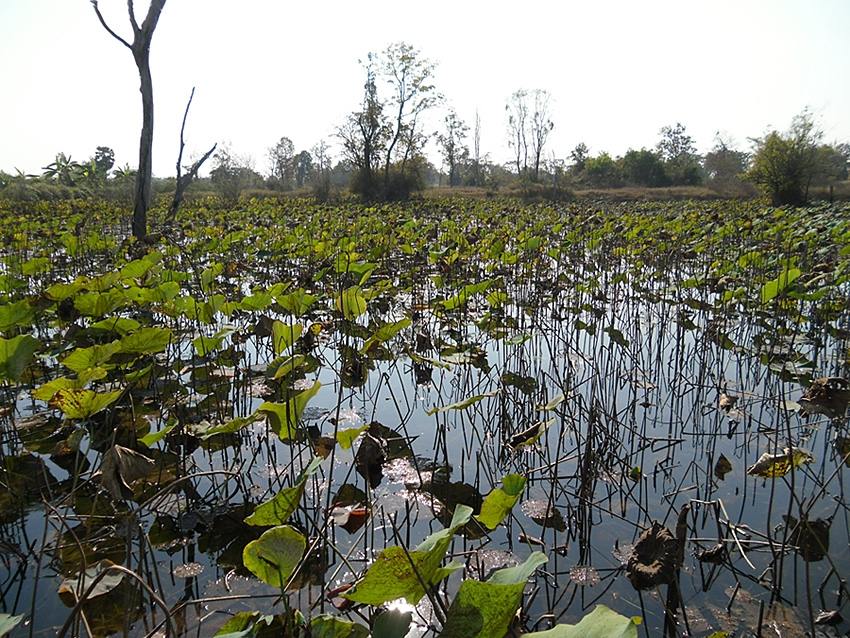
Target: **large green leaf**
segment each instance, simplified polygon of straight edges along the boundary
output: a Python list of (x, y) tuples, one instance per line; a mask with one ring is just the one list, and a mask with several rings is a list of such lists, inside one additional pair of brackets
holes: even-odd
[(475, 518), (490, 530), (494, 530), (509, 514), (521, 495), (526, 483), (525, 477), (517, 474), (509, 474), (502, 478), (502, 487), (493, 489), (484, 499), (480, 514)]
[(286, 523), (299, 504), (303, 495), (308, 477), (314, 474), (318, 469), (323, 459), (317, 456), (308, 466), (300, 477), (292, 487), (283, 489), (270, 500), (258, 506), (251, 515), (244, 519), (246, 524), (257, 526), (267, 526), (280, 525)]
[(321, 387), (321, 383), (317, 380), (310, 388), (301, 392), (285, 403), (265, 402), (259, 406), (258, 411), (268, 414), (273, 431), (284, 441), (293, 440), (296, 436), (298, 423), (308, 402), (316, 395)]
[(125, 296), (121, 290), (110, 290), (106, 292), (93, 292), (81, 293), (75, 296), (74, 301), (74, 306), (81, 314), (93, 317), (102, 317), (113, 312), (124, 305), (127, 301)]
[(277, 303), (288, 312), (297, 317), (301, 316), (307, 312), (317, 299), (316, 297), (306, 292), (301, 288), (285, 295), (281, 295), (277, 297)]
[(521, 602), (526, 581), (538, 566), (546, 562), (546, 556), (539, 552), (535, 552), (522, 564), (515, 567), (496, 571), (487, 582), (464, 580), (448, 611), (445, 626), (440, 638), (491, 638), (497, 636), (504, 636)]
[(129, 354), (154, 354), (164, 351), (170, 342), (172, 334), (170, 329), (166, 328), (148, 327), (144, 327), (120, 340), (121, 352)]
[(22, 300), (11, 304), (0, 305), (0, 334), (17, 327), (30, 327), (35, 313), (27, 300)]
[(336, 298), (335, 305), (336, 309), (341, 312), (345, 319), (350, 321), (357, 318), (366, 312), (367, 306), (366, 301), (362, 289), (358, 286), (354, 286), (345, 290)]
[(274, 321), (272, 327), (272, 341), (274, 353), (276, 356), (281, 354), (293, 345), (293, 344), (301, 335), (303, 331), (303, 327), (300, 323), (286, 324), (280, 321)]
[(39, 341), (30, 335), (20, 335), (10, 339), (0, 338), (0, 379), (6, 379), (17, 382), (31, 361), (34, 354), (41, 345)]
[(440, 567), (453, 535), (458, 529), (469, 521), (472, 512), (471, 508), (462, 505), (457, 507), (450, 526), (431, 535), (416, 549), (407, 552), (401, 547), (392, 546), (383, 550), (360, 580), (342, 596), (356, 602), (373, 605), (380, 605), (399, 598), (405, 598), (409, 604), (417, 604), (426, 593), (423, 584), (430, 585), (434, 583), (438, 574), (442, 574)]
[(306, 539), (301, 533), (289, 526), (278, 526), (270, 529), (260, 536), (260, 538), (247, 544), (243, 551), (243, 563), (254, 575), (264, 582), (274, 587), (283, 588), (287, 583), (303, 555), (306, 548)]
[(87, 348), (78, 348), (73, 351), (62, 360), (62, 364), (67, 368), (78, 374), (85, 372), (87, 370), (101, 367), (105, 369), (112, 367), (107, 363), (115, 353), (121, 349), (121, 342), (115, 341), (104, 345), (94, 345)]
[(193, 346), (198, 356), (202, 357), (220, 348), (225, 338), (234, 331), (229, 328), (224, 328), (217, 331), (213, 336), (206, 336), (202, 335), (193, 340)]
[(86, 419), (101, 411), (113, 403), (122, 395), (123, 391), (119, 390), (103, 393), (97, 393), (90, 389), (59, 389), (53, 397), (53, 403), (62, 411), (66, 418), (75, 419)]
[(310, 630), (311, 638), (369, 638), (369, 630), (364, 626), (326, 614), (312, 618), (310, 625)]
[(577, 625), (561, 624), (550, 630), (525, 634), (526, 638), (637, 638), (638, 634), (637, 628), (642, 620), (640, 616), (629, 618), (615, 612), (604, 605), (598, 605), (595, 609), (584, 617)]
[(773, 300), (788, 288), (788, 286), (801, 276), (801, 271), (796, 268), (785, 269), (776, 279), (773, 279), (764, 284), (761, 290), (761, 300), (763, 304)]

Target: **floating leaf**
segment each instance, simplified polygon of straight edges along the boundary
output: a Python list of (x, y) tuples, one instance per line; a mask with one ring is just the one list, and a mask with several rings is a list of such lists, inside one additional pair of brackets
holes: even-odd
[(721, 453), (715, 465), (714, 470), (714, 474), (719, 480), (724, 480), (726, 475), (731, 472), (733, 468), (731, 463), (727, 457)]
[(548, 428), (555, 422), (555, 418), (544, 421), (540, 421), (528, 428), (512, 436), (508, 444), (512, 449), (518, 449), (535, 445)]
[(7, 379), (11, 381), (18, 381), (29, 364), (34, 354), (42, 346), (39, 341), (30, 335), (20, 335), (10, 339), (0, 338), (0, 379)]
[(638, 638), (638, 627), (643, 619), (639, 616), (628, 618), (615, 612), (604, 605), (597, 605), (593, 612), (589, 613), (576, 625), (560, 624), (550, 630), (525, 634), (523, 638)]
[(9, 633), (23, 621), (25, 615), (12, 615), (5, 613), (0, 613), (0, 638), (1, 638)]
[(776, 478), (784, 476), (792, 470), (797, 468), (804, 464), (813, 463), (814, 457), (810, 452), (802, 448), (795, 447), (790, 449), (785, 447), (783, 453), (777, 454), (772, 454), (768, 452), (763, 453), (755, 463), (747, 469), (747, 474), (764, 478)]
[[(113, 563), (108, 560), (104, 560), (74, 577), (64, 579), (59, 586), (58, 593), (71, 595), (75, 601), (87, 591), (92, 582)], [(86, 600), (101, 596), (111, 591), (121, 584), (125, 574), (117, 570), (111, 570), (99, 580), (87, 597)]]
[(266, 584), (279, 588), (285, 587), (290, 577), (304, 554), (306, 547), (306, 538), (291, 526), (278, 526), (270, 529), (261, 535), (259, 539), (248, 543), (243, 550), (243, 560), (245, 567)]
[(471, 406), (486, 398), (496, 396), (499, 391), (494, 391), (478, 395), (453, 403), (449, 405), (441, 407), (436, 407), (426, 410), (426, 414), (430, 416), (439, 413), (445, 412), (451, 410), (460, 410)]
[(117, 500), (124, 498), (131, 498), (133, 493), (130, 484), (138, 479), (148, 476), (155, 466), (154, 461), (147, 457), (135, 451), (119, 445), (113, 445), (103, 456), (101, 467), (101, 484)]
[(175, 578), (194, 578), (201, 574), (204, 570), (203, 565), (193, 562), (175, 566), (172, 572)]
[(502, 478), (502, 487), (494, 489), (485, 497), (479, 515), (475, 518), (489, 529), (494, 530), (508, 515), (518, 500), (525, 486), (526, 478), (517, 474), (509, 474)]
[(596, 569), (590, 566), (576, 566), (570, 569), (569, 574), (571, 582), (583, 587), (586, 586), (592, 587), (596, 585), (600, 582), (600, 578)]

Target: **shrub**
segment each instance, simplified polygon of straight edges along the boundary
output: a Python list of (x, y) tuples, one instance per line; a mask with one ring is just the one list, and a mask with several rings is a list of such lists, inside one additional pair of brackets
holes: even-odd
[(817, 173), (818, 145), (823, 133), (816, 126), (810, 113), (805, 110), (792, 120), (791, 128), (783, 135), (773, 130), (763, 137), (754, 140), (755, 150), (752, 164), (748, 172), (749, 179), (759, 186), (775, 205), (791, 205), (798, 206), (806, 203), (810, 186)]

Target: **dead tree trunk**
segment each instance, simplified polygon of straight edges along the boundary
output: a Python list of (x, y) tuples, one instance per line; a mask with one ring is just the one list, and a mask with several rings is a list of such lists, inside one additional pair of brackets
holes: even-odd
[(177, 178), (174, 196), (166, 220), (166, 225), (170, 225), (174, 222), (178, 210), (181, 204), (185, 191), (196, 177), (198, 172), (201, 167), (217, 148), (217, 144), (214, 144), (203, 156), (190, 166), (187, 167), (187, 173), (182, 175), (182, 159), (185, 146), (184, 133), (189, 111), (193, 98), (195, 90), (193, 86), (183, 117), (180, 133), (180, 141), (179, 152), (176, 167), (176, 172)]
[(152, 196), (152, 152), (154, 117), (153, 89), (149, 57), (151, 40), (166, 0), (152, 0), (145, 18), (140, 27), (136, 20), (132, 0), (127, 1), (129, 18), (133, 33), (132, 43), (127, 41), (109, 27), (99, 9), (97, 0), (90, 1), (101, 24), (107, 32), (131, 51), (139, 73), (142, 99), (143, 117), (142, 128), (140, 137), (139, 162), (134, 191), (134, 206), (132, 229), (134, 236), (139, 240), (144, 239), (147, 233), (147, 212), (150, 208)]

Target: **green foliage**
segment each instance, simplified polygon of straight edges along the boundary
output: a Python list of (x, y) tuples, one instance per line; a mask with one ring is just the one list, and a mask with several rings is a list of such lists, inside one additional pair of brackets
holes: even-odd
[(651, 187), (664, 186), (668, 181), (664, 165), (659, 154), (646, 149), (636, 150), (630, 149), (622, 159), (622, 169), (625, 180), (633, 184)]
[(489, 529), (493, 530), (500, 525), (509, 514), (520, 497), (525, 487), (526, 481), (525, 477), (517, 474), (509, 474), (502, 478), (502, 487), (494, 489), (485, 497), (480, 514), (475, 518)]
[(10, 381), (18, 381), (31, 361), (34, 354), (41, 346), (40, 342), (30, 335), (20, 335), (10, 339), (0, 338), (0, 379), (6, 379)]
[(249, 542), (243, 550), (243, 562), (246, 568), (261, 580), (270, 585), (281, 589), (285, 587), (302, 557), (306, 548), (306, 539), (301, 533), (289, 526), (285, 525), (271, 528), (261, 535), (259, 539)]
[(808, 198), (809, 188), (816, 176), (818, 167), (818, 146), (823, 134), (816, 126), (812, 116), (808, 111), (804, 111), (793, 119), (790, 129), (783, 134), (773, 130), (763, 137), (756, 139), (752, 165), (748, 173), (749, 178), (762, 189), (774, 205), (791, 205), (798, 206), (804, 204)]
[(616, 613), (604, 605), (597, 605), (595, 609), (584, 617), (578, 624), (574, 625), (561, 624), (550, 630), (525, 634), (526, 638), (638, 638), (638, 627), (643, 619), (639, 616), (629, 618)]
[(442, 638), (491, 638), (495, 636), (504, 636), (521, 602), (526, 582), (538, 567), (546, 562), (546, 556), (539, 551), (530, 555), (523, 564), (494, 572), (488, 581), (464, 580), (448, 611), (445, 625), (442, 634)]

